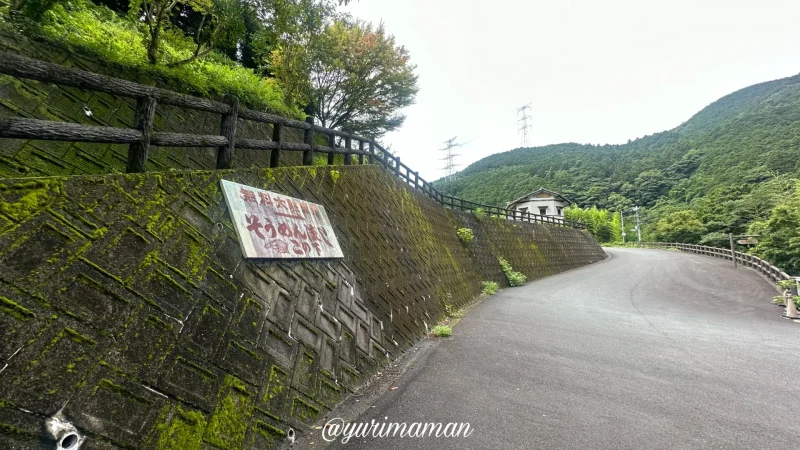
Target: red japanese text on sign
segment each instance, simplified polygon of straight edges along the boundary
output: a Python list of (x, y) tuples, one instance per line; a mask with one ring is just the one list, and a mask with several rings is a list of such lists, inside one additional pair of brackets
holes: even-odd
[(250, 258), (341, 258), (343, 255), (323, 206), (280, 194), (222, 180), (221, 183), (230, 214), (235, 226), (245, 257)]

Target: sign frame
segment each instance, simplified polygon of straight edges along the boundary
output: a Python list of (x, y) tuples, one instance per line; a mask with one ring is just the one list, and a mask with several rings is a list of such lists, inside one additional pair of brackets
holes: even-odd
[(345, 257), (326, 212), (324, 206), (275, 192), (221, 179), (220, 185), (243, 255), (247, 259), (282, 259), (293, 260), (316, 259), (339, 259)]

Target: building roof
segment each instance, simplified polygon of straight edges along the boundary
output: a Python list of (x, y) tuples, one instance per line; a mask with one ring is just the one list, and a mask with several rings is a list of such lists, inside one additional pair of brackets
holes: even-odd
[(535, 190), (511, 202), (507, 203), (507, 207), (518, 203), (523, 200), (525, 200), (529, 197), (539, 193), (543, 192), (547, 193), (551, 195), (555, 198), (559, 198), (568, 204), (572, 204), (573, 202), (560, 193), (543, 188), (538, 188), (540, 189)]

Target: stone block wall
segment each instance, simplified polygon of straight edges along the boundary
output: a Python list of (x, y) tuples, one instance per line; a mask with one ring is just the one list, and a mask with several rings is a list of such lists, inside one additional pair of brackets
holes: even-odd
[[(81, 448), (222, 449), (269, 449), (284, 443), (290, 430), (301, 433), (419, 338), (446, 314), (446, 306), (462, 307), (477, 297), (482, 279), (503, 280), (496, 257), (503, 256), (532, 279), (598, 261), (605, 255), (588, 233), (566, 228), (542, 226), (474, 216), (445, 209), (375, 165), (215, 171), (196, 171), (0, 180), (0, 440), (5, 448), (53, 448), (44, 431), (44, 420), (55, 415), (74, 424), (87, 439)], [(340, 261), (244, 261), (218, 185), (221, 178), (324, 204), (346, 257)], [(477, 238), (468, 247), (461, 244), (455, 231), (464, 225), (473, 229)]]

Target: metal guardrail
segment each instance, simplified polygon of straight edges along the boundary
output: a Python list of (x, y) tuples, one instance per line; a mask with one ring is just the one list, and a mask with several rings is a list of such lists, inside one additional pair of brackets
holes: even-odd
[(735, 256), (735, 261), (741, 265), (753, 268), (775, 282), (784, 280), (795, 279), (784, 271), (770, 263), (754, 255), (749, 254), (736, 251), (732, 253), (730, 249), (728, 249), (691, 244), (658, 242), (642, 242), (637, 245), (648, 248), (674, 248), (680, 251), (685, 252), (716, 257), (733, 261)]
[[(133, 129), (107, 126), (93, 126), (63, 122), (16, 117), (0, 120), (0, 138), (129, 144), (126, 172), (131, 173), (144, 172), (150, 145), (166, 147), (218, 147), (216, 169), (230, 169), (236, 148), (270, 151), (270, 167), (278, 167), (281, 151), (303, 152), (303, 165), (312, 165), (315, 152), (328, 154), (327, 164), (332, 165), (336, 154), (344, 154), (344, 165), (351, 165), (355, 155), (359, 164), (377, 162), (401, 179), (445, 207), (472, 212), (480, 208), (488, 215), (514, 220), (586, 229), (586, 225), (579, 222), (539, 215), (473, 202), (441, 193), (374, 140), (345, 132), (321, 127), (314, 124), (311, 117), (301, 121), (240, 107), (238, 98), (228, 95), (222, 102), (196, 97), (29, 58), (6, 52), (0, 52), (0, 73), (17, 77), (136, 99), (137, 103)], [(159, 104), (174, 106), (221, 114), (220, 135), (201, 135), (153, 131), (155, 112)], [(236, 122), (240, 119), (274, 125), (270, 139), (245, 139), (236, 137)], [(304, 143), (284, 142), (284, 127), (304, 129)], [(316, 145), (315, 134), (325, 135), (327, 146)], [(344, 148), (336, 146), (336, 137), (344, 141)]]

